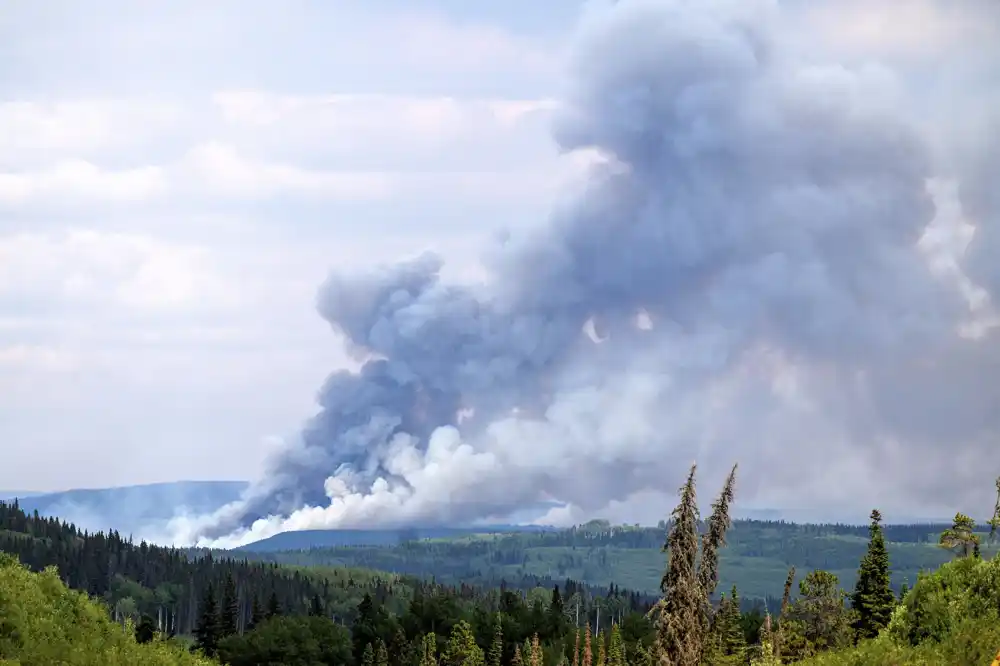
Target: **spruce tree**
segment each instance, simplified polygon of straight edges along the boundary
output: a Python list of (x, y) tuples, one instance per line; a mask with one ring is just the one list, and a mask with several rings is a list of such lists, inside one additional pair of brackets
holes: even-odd
[(742, 617), (740, 609), (740, 599), (735, 585), (733, 585), (730, 595), (726, 601), (724, 610), (720, 609), (721, 638), (724, 655), (742, 657), (746, 652), (747, 647), (745, 634), (742, 625)]
[(581, 666), (592, 666), (593, 662), (592, 643), (592, 633), (590, 623), (586, 622), (585, 627), (583, 646), (582, 661)]
[(795, 566), (790, 566), (784, 586), (777, 631), (772, 633), (770, 627), (770, 615), (766, 616), (769, 624), (768, 632), (771, 637), (771, 652), (780, 664), (785, 633), (782, 621), (786, 619), (790, 605), (792, 588), (796, 571)]
[(598, 648), (595, 666), (606, 666), (607, 662), (606, 638), (606, 633), (603, 631), (597, 635), (596, 640)]
[(619, 625), (615, 624), (612, 628), (610, 638), (608, 653), (607, 666), (626, 666), (625, 653), (625, 649)]
[(443, 656), (442, 661), (446, 666), (484, 666), (485, 659), (482, 651), (476, 643), (471, 627), (467, 621), (461, 620), (454, 626)]
[(245, 631), (252, 631), (259, 623), (265, 619), (264, 610), (260, 603), (259, 597), (255, 594), (252, 599), (251, 605), (250, 618)]
[(543, 666), (543, 654), (538, 634), (537, 632), (532, 636), (531, 647), (531, 653), (530, 666)]
[(668, 553), (668, 565), (661, 581), (661, 589), (664, 595), (660, 605), (656, 631), (656, 654), (659, 664), (675, 666), (697, 666), (700, 660), (703, 635), (702, 624), (703, 600), (704, 596), (699, 583), (696, 567), (698, 552), (698, 524), (699, 514), (696, 498), (695, 483), (696, 465), (692, 465), (687, 480), (680, 490), (680, 503), (672, 513), (672, 525), (663, 549)]
[(996, 485), (997, 495), (992, 516), (988, 523), (991, 527), (989, 539), (991, 543), (996, 539), (997, 534), (1000, 529), (1000, 476), (996, 480)]
[(375, 656), (375, 666), (389, 666), (389, 659), (387, 647), (383, 639), (379, 638), (376, 643)]
[(315, 617), (325, 617), (325, 612), (322, 601), (318, 594), (314, 594), (310, 603), (309, 615)]
[(855, 630), (860, 638), (873, 638), (889, 624), (895, 603), (895, 598), (891, 589), (889, 557), (881, 524), (882, 517), (877, 509), (872, 511), (869, 530), (870, 538), (867, 551), (860, 563), (855, 589), (850, 601), (856, 613)]
[(213, 586), (209, 583), (206, 587), (201, 606), (198, 620), (194, 629), (195, 647), (203, 651), (207, 656), (214, 657), (216, 653), (220, 636), (220, 625), (218, 607)]
[(490, 646), (487, 662), (487, 666), (501, 666), (503, 649), (502, 616), (498, 613), (495, 619), (495, 623), (493, 640)]
[(238, 628), (237, 624), (239, 616), (239, 610), (236, 585), (231, 571), (227, 571), (223, 585), (222, 603), (219, 613), (219, 639), (223, 638), (227, 636), (234, 635), (238, 632)]
[(266, 618), (269, 619), (281, 615), (282, 611), (276, 592), (272, 591), (268, 601), (266, 613)]
[(361, 662), (362, 666), (375, 666), (375, 651), (371, 643), (367, 643), (362, 653), (362, 657)]
[(141, 618), (135, 629), (135, 634), (136, 642), (142, 644), (152, 642), (156, 634), (156, 624), (151, 616), (144, 614)]
[(511, 666), (524, 666), (524, 662), (520, 645), (515, 644), (515, 648), (513, 657), (511, 662)]
[(420, 661), (420, 666), (437, 666), (437, 639), (434, 632), (430, 632), (423, 637), (423, 644), (422, 657)]

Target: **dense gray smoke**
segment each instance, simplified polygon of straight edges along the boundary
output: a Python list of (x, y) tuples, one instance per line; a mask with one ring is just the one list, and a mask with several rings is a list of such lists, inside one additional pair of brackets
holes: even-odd
[[(986, 321), (992, 311), (960, 269), (982, 288), (1000, 294), (999, 151), (930, 133), (931, 114), (921, 113), (921, 84), (900, 54), (851, 52), (850, 12), (889, 10), (890, 3), (841, 3), (844, 31), (819, 32), (814, 8), (839, 5), (738, 0), (622, 0), (589, 7), (581, 24), (554, 133), (561, 149), (600, 154), (580, 192), (542, 227), (491, 250), (486, 259), (492, 280), (477, 290), (441, 281), (441, 260), (429, 254), (363, 275), (333, 274), (319, 292), (319, 312), (365, 362), (359, 373), (336, 372), (319, 392), (320, 411), (243, 500), (192, 527), (196, 539), (246, 541), (289, 529), (463, 521), (500, 517), (539, 501), (565, 503), (559, 518), (627, 514), (631, 503), (673, 491), (693, 459), (710, 479), (741, 463), (741, 500), (755, 505), (856, 511), (861, 521), (873, 505), (916, 513), (984, 510), (1000, 464), (1000, 346)], [(949, 243), (963, 219), (977, 228), (967, 262)], [(969, 1), (968, 12), (994, 12), (988, 5)], [(951, 69), (925, 71), (944, 80)]]

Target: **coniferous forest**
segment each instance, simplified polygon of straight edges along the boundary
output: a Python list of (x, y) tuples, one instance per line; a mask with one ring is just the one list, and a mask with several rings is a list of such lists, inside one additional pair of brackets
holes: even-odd
[[(911, 584), (893, 585), (895, 540), (925, 544), (928, 526), (885, 526), (879, 510), (873, 510), (850, 586), (829, 569), (789, 567), (772, 599), (747, 599), (737, 584), (723, 585), (727, 563), (739, 563), (729, 552), (737, 480), (735, 466), (706, 517), (699, 516), (695, 467), (680, 489), (678, 506), (661, 527), (661, 574), (658, 594), (530, 575), (492, 581), (480, 573), (479, 581), (435, 580), (433, 572), (394, 573), (340, 566), (278, 564), (271, 555), (186, 551), (133, 542), (117, 533), (88, 533), (56, 519), (26, 514), (15, 504), (0, 507), (0, 664), (169, 664), (415, 666), (703, 666), (739, 664), (987, 664), (1000, 652), (1000, 559), (990, 547), (1000, 525), (1000, 481), (992, 520), (980, 530), (972, 519), (961, 513), (938, 533), (934, 546), (944, 561), (918, 574)], [(540, 539), (571, 549), (580, 538), (600, 542), (646, 539), (649, 531), (592, 524), (561, 533), (510, 536), (519, 539)], [(397, 558), (430, 549), (461, 545), (411, 541), (392, 550)], [(794, 526), (798, 533), (828, 534), (830, 528)], [(465, 539), (479, 549), (490, 542)]]

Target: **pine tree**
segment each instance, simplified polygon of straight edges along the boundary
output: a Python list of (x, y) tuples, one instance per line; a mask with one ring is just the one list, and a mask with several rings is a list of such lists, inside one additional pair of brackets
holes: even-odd
[(721, 641), (724, 655), (742, 657), (746, 652), (747, 647), (746, 640), (742, 625), (742, 618), (740, 608), (740, 599), (735, 585), (733, 585), (730, 595), (726, 600), (725, 609), (720, 609)]
[(420, 662), (420, 666), (437, 666), (437, 639), (434, 631), (424, 635), (422, 655)]
[(375, 658), (375, 666), (388, 666), (389, 662), (388, 649), (383, 639), (379, 638), (376, 643)]
[(503, 649), (502, 617), (499, 612), (496, 616), (493, 640), (490, 646), (487, 662), (488, 666), (501, 666)]
[(592, 666), (593, 662), (592, 643), (592, 635), (590, 623), (588, 621), (585, 626), (583, 645), (582, 666)]
[(365, 647), (362, 656), (362, 661), (361, 659), (362, 666), (375, 666), (375, 652), (372, 643), (368, 643)]
[(156, 625), (152, 617), (144, 614), (136, 626), (135, 631), (136, 642), (142, 644), (152, 642), (156, 634)]
[(524, 666), (524, 662), (520, 645), (515, 644), (515, 648), (513, 658), (511, 662), (511, 666)]
[(626, 666), (625, 659), (625, 649), (621, 633), (620, 626), (616, 624), (612, 627), (609, 644), (607, 666)]
[(266, 618), (269, 619), (281, 615), (282, 611), (276, 592), (272, 591), (268, 601), (266, 614)]
[(316, 617), (325, 617), (325, 612), (322, 601), (318, 594), (314, 594), (310, 603), (309, 615)]
[(443, 656), (442, 661), (446, 666), (484, 666), (485, 659), (482, 651), (476, 643), (471, 626), (464, 620), (460, 620), (454, 626)]
[(795, 567), (791, 566), (788, 572), (784, 586), (777, 631), (772, 633), (770, 626), (770, 615), (767, 616), (768, 626), (768, 631), (770, 638), (771, 652), (780, 664), (784, 638), (784, 629), (781, 622), (787, 618), (791, 600), (791, 593), (796, 571)]
[(943, 548), (958, 552), (960, 557), (967, 557), (973, 552), (974, 546), (979, 544), (979, 536), (974, 533), (975, 523), (973, 519), (961, 513), (957, 513), (954, 519), (952, 527), (946, 530), (941, 534), (939, 544)]
[(708, 522), (708, 529), (702, 540), (701, 558), (698, 573), (699, 582), (706, 597), (706, 602), (716, 589), (719, 577), (719, 551), (726, 543), (725, 538), (727, 532), (731, 526), (730, 507), (734, 499), (737, 466), (735, 464), (727, 477), (720, 495), (712, 505), (713, 511)]
[(531, 651), (530, 666), (543, 666), (543, 653), (540, 644), (539, 636), (536, 632), (532, 637), (531, 646)]
[(671, 514), (673, 522), (664, 549), (668, 554), (668, 565), (661, 581), (661, 589), (664, 595), (659, 608), (656, 631), (656, 656), (660, 664), (675, 666), (698, 666), (701, 654), (702, 632), (703, 593), (700, 587), (696, 570), (698, 551), (698, 533), (697, 528), (699, 516), (696, 498), (695, 483), (696, 465), (692, 465), (687, 480), (680, 490), (680, 503)]
[(521, 650), (522, 656), (523, 661), (526, 666), (530, 666), (532, 662), (532, 647), (530, 639), (526, 638), (523, 643)]
[(255, 594), (252, 599), (251, 606), (250, 618), (245, 630), (252, 631), (259, 623), (265, 619), (264, 615), (264, 611), (260, 604), (259, 597)]
[(989, 538), (989, 542), (993, 542), (996, 538), (997, 534), (1000, 529), (1000, 476), (996, 480), (996, 485), (997, 495), (992, 516), (988, 523), (991, 527)]
[(606, 636), (606, 632), (602, 631), (597, 635), (596, 639), (598, 647), (598, 650), (596, 662), (596, 666), (606, 666), (607, 662)]
[(234, 635), (238, 632), (238, 628), (237, 623), (239, 615), (239, 610), (236, 585), (231, 571), (227, 571), (223, 585), (222, 603), (219, 612), (219, 639), (223, 638), (227, 636)]
[(575, 635), (573, 657), (572, 666), (580, 666), (580, 646), (581, 636), (579, 626), (575, 630)]
[(860, 564), (855, 589), (851, 599), (851, 603), (856, 612), (855, 630), (860, 638), (874, 638), (889, 623), (895, 604), (895, 599), (891, 589), (889, 557), (881, 525), (882, 516), (877, 509), (872, 511), (869, 530), (870, 538), (868, 548)]
[(214, 657), (216, 653), (220, 634), (220, 625), (218, 607), (213, 587), (210, 582), (206, 587), (200, 610), (199, 618), (194, 630), (195, 642), (195, 647), (203, 651), (207, 656)]

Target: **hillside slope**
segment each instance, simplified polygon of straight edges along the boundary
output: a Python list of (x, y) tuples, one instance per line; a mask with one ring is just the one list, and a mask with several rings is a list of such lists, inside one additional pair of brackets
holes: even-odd
[(20, 565), (14, 557), (0, 552), (0, 664), (18, 664), (22, 666), (37, 666), (61, 664), (65, 666), (206, 666), (216, 663), (192, 654), (179, 645), (158, 640), (138, 645), (132, 631), (111, 621), (105, 609), (81, 593), (68, 589), (53, 570), (35, 574)]

